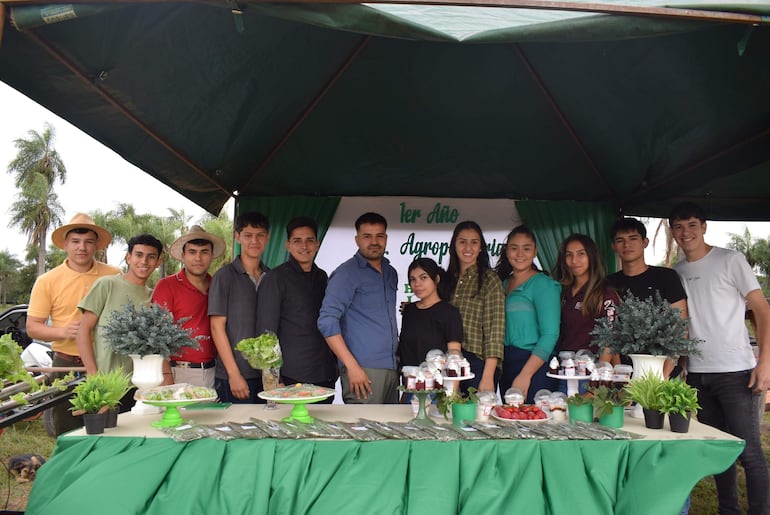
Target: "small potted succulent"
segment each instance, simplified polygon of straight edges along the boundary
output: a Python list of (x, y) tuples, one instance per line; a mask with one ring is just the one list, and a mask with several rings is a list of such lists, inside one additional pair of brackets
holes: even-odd
[(698, 390), (679, 378), (675, 378), (664, 382), (660, 392), (661, 404), (660, 411), (668, 415), (670, 426), (672, 432), (687, 433), (689, 430), (689, 423), (692, 414), (697, 412), (700, 408), (697, 395)]
[(119, 407), (121, 399), (128, 393), (131, 387), (130, 375), (126, 374), (121, 367), (106, 373), (98, 373), (95, 377), (102, 382), (103, 388), (108, 397), (108, 404), (109, 408), (105, 425), (105, 428), (109, 428), (116, 427)]
[(625, 387), (627, 393), (631, 400), (635, 402), (641, 406), (644, 416), (646, 427), (653, 429), (662, 429), (665, 416), (661, 410), (662, 404), (661, 394), (664, 384), (663, 378), (655, 373), (649, 373), (644, 376), (633, 378)]
[(579, 421), (589, 423), (593, 422), (593, 397), (589, 394), (581, 394), (577, 393), (567, 398), (569, 421), (572, 423)]
[(87, 434), (99, 434), (104, 432), (105, 425), (107, 416), (107, 412), (110, 408), (110, 394), (106, 389), (103, 381), (99, 374), (95, 374), (87, 377), (84, 381), (76, 386), (73, 391), (74, 395), (70, 399), (71, 409), (73, 416), (83, 415), (83, 420)]
[(457, 427), (463, 427), (463, 420), (475, 421), (476, 417), (476, 410), (478, 402), (477, 389), (473, 387), (469, 387), (466, 395), (460, 390), (454, 390), (449, 393), (441, 389), (436, 395), (438, 411), (447, 419), (451, 410), (453, 423)]
[(593, 395), (593, 399), (592, 403), (600, 424), (610, 427), (619, 428), (623, 426), (624, 420), (624, 407), (629, 403), (629, 399), (624, 389), (612, 388), (603, 385), (595, 388), (588, 387), (588, 391)]
[(688, 321), (681, 316), (681, 311), (662, 299), (660, 293), (656, 291), (654, 296), (641, 300), (628, 291), (620, 305), (615, 307), (613, 316), (598, 319), (592, 332), (593, 342), (601, 348), (608, 348), (614, 353), (630, 356), (634, 363), (634, 376), (638, 377), (645, 374), (651, 369), (663, 377), (663, 364), (666, 358), (701, 354), (698, 347), (702, 340), (687, 337)]

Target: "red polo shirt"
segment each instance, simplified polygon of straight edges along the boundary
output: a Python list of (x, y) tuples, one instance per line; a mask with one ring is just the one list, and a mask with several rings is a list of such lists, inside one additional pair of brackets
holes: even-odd
[(203, 293), (190, 283), (183, 269), (175, 275), (165, 277), (158, 282), (153, 292), (152, 301), (167, 308), (173, 314), (175, 322), (182, 318), (189, 318), (182, 326), (191, 330), (192, 336), (201, 336), (197, 341), (200, 347), (199, 351), (186, 346), (179, 355), (171, 356), (171, 360), (199, 363), (211, 361), (216, 358), (216, 348), (211, 338), (210, 325), (208, 314), (208, 292)]

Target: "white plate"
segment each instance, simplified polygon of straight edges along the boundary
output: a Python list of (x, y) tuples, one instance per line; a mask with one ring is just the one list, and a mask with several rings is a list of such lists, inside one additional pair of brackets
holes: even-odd
[(464, 376), (450, 377), (452, 376), (443, 376), (443, 380), (446, 381), (448, 380), (453, 381), (460, 381), (467, 380), (475, 378), (475, 374), (471, 373), (470, 375)]
[(159, 400), (137, 399), (142, 401), (147, 404), (159, 406), (179, 405), (186, 404), (192, 404), (200, 402), (212, 402), (217, 400), (217, 395), (212, 397), (191, 399), (173, 399)]
[(314, 396), (307, 396), (287, 397), (267, 395), (265, 392), (258, 392), (257, 396), (262, 399), (282, 403), (298, 403), (305, 402), (309, 403), (323, 400), (335, 395), (334, 391), (326, 394)]
[(570, 376), (547, 373), (546, 376), (550, 378), (558, 379), (563, 380), (572, 380), (570, 379), (579, 380), (586, 380), (590, 379), (591, 375), (576, 375)]
[(550, 421), (552, 419), (552, 415), (546, 412), (547, 418), (543, 419), (533, 419), (531, 420), (527, 419), (523, 420), (511, 419), (506, 418), (496, 415), (494, 407), (490, 413), (493, 418), (499, 421), (507, 423), (515, 422), (530, 423), (541, 423)]

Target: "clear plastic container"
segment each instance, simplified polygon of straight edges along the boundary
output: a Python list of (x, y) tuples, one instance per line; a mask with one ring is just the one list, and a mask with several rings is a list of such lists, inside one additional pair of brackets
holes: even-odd
[(507, 390), (504, 395), (504, 400), (505, 404), (514, 406), (518, 407), (524, 404), (525, 398), (522, 391), (518, 388), (512, 387)]

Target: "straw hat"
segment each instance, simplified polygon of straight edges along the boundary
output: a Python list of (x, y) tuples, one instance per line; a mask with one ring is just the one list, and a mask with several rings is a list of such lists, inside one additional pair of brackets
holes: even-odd
[(58, 228), (52, 233), (52, 241), (54, 245), (63, 250), (65, 249), (65, 241), (67, 233), (75, 229), (82, 228), (90, 230), (96, 233), (98, 237), (97, 242), (97, 250), (105, 249), (109, 244), (113, 236), (104, 228), (95, 224), (92, 218), (86, 214), (82, 213), (76, 213), (68, 224)]
[(217, 258), (224, 253), (226, 246), (224, 240), (211, 233), (207, 232), (197, 225), (193, 225), (190, 229), (188, 233), (180, 237), (171, 244), (169, 248), (169, 252), (172, 257), (181, 261), (184, 245), (190, 241), (198, 239), (207, 240), (213, 243), (213, 258)]

